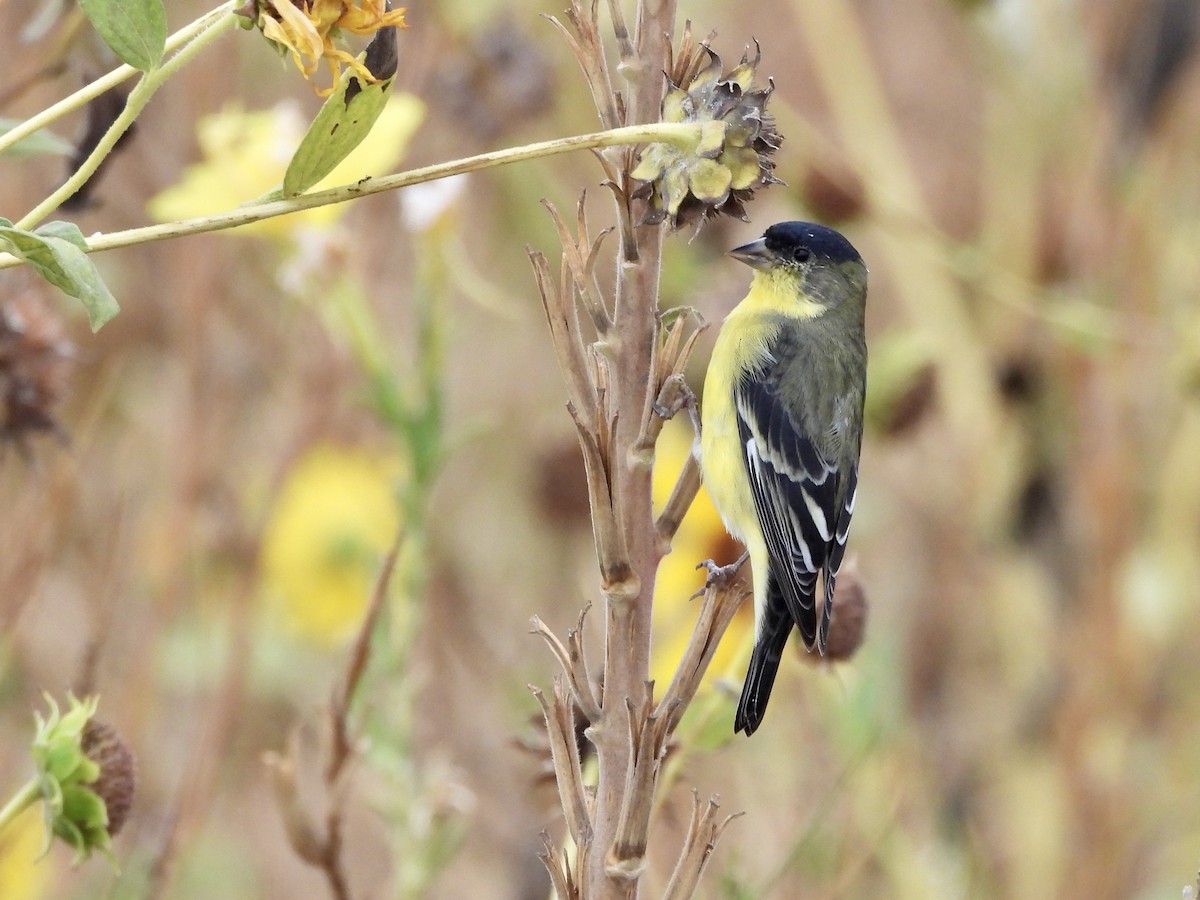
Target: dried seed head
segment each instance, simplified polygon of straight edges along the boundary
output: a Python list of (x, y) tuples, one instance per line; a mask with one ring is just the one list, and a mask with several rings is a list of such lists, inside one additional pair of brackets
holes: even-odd
[(848, 660), (855, 654), (865, 637), (868, 614), (868, 606), (865, 589), (861, 581), (852, 569), (846, 568), (839, 574), (836, 585), (829, 631), (824, 655), (805, 654), (814, 661), (823, 661), (831, 664)]
[(62, 320), (32, 287), (0, 293), (0, 444), (11, 440), (23, 453), (28, 451), (27, 439), (37, 432), (49, 432), (64, 439), (65, 435), (54, 416), (54, 410), (65, 391), (73, 361), (74, 348), (65, 338)]
[(108, 817), (108, 831), (110, 836), (117, 835), (127, 820), (132, 806), (137, 780), (135, 756), (114, 728), (106, 723), (92, 719), (85, 726), (82, 735), (81, 746), (85, 755), (99, 766), (99, 778), (88, 786), (104, 802)]
[(761, 52), (756, 42), (753, 60), (747, 50), (738, 66), (723, 75), (721, 60), (705, 41), (695, 44), (688, 26), (668, 74), (669, 86), (662, 107), (662, 122), (699, 124), (699, 139), (686, 143), (655, 143), (644, 149), (631, 177), (646, 182), (633, 196), (651, 199), (652, 211), (645, 219), (647, 224), (668, 220), (674, 230), (690, 224), (698, 229), (706, 219), (725, 214), (746, 220), (745, 205), (758, 187), (775, 183), (773, 155), (783, 141), (765, 107), (774, 87), (769, 80), (765, 88), (753, 89)]

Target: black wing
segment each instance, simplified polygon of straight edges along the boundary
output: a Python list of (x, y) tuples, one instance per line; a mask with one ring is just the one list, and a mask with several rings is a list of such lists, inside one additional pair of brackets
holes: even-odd
[[(857, 473), (853, 465), (844, 472), (824, 456), (804, 427), (786, 409), (772, 381), (744, 379), (736, 389), (735, 398), (742, 448), (758, 518), (770, 556), (770, 576), (810, 650), (814, 645), (823, 653), (827, 634), (835, 580), (842, 560), (854, 501)], [(824, 575), (823, 610), (819, 618), (814, 602), (818, 572)]]

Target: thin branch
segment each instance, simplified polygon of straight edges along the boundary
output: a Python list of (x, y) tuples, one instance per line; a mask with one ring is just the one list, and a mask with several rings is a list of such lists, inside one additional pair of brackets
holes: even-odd
[(702, 681), (720, 640), (743, 602), (750, 596), (750, 592), (741, 581), (726, 585), (713, 580), (706, 588), (700, 613), (685, 652), (655, 713), (666, 722), (666, 731), (668, 735), (676, 728), (683, 712), (691, 702)]
[(569, 631), (567, 645), (563, 644), (559, 639), (542, 621), (537, 615), (531, 618), (531, 632), (542, 637), (556, 657), (572, 691), (574, 702), (578, 705), (590, 722), (598, 721), (601, 714), (600, 705), (595, 695), (583, 651), (581, 634), (584, 620), (589, 607), (585, 607), (579, 618), (578, 629)]
[(624, 18), (620, 0), (609, 0), (608, 4), (612, 21), (612, 25), (617, 44), (620, 57), (623, 62), (632, 58), (635, 51)]
[(590, 375), (590, 366), (578, 325), (578, 318), (574, 305), (563, 297), (563, 287), (554, 284), (546, 257), (540, 252), (527, 248), (535, 279), (551, 333), (552, 342), (560, 368), (566, 380), (569, 403), (578, 408), (593, 409), (597, 400), (595, 386)]
[(590, 8), (585, 8), (583, 0), (571, 0), (571, 7), (565, 12), (575, 31), (574, 35), (554, 17), (548, 17), (566, 39), (583, 71), (601, 121), (607, 127), (615, 127), (623, 123), (623, 117), (616, 101), (599, 27), (596, 0), (592, 0)]
[(626, 701), (629, 726), (629, 765), (616, 839), (607, 862), (607, 870), (611, 876), (636, 880), (644, 867), (650, 820), (654, 802), (656, 784), (666, 746), (667, 732), (664, 720), (652, 711), (653, 682), (646, 682), (642, 699), (636, 705), (630, 700)]
[(573, 877), (569, 861), (565, 853), (559, 855), (547, 833), (543, 831), (541, 835), (544, 849), (537, 854), (547, 870), (555, 889), (558, 900), (580, 900), (581, 896), (580, 889)]
[(611, 326), (611, 319), (600, 295), (599, 287), (589, 266), (592, 256), (583, 210), (584, 197), (581, 193), (577, 211), (578, 227), (577, 236), (573, 235), (555, 205), (545, 198), (541, 201), (549, 212), (558, 233), (563, 252), (562, 256), (564, 269), (572, 275), (575, 288), (599, 336), (605, 337)]
[[(86, 252), (98, 252), (201, 233), (222, 230), (304, 210), (350, 201), (358, 198), (470, 172), (586, 149), (652, 142), (686, 141), (688, 135), (696, 136), (699, 127), (688, 123), (656, 123), (626, 127), (540, 142), (487, 153), (386, 176), (367, 178), (352, 184), (338, 186), (290, 198), (253, 200), (235, 209), (221, 213), (94, 236), (87, 241)], [(22, 264), (22, 260), (5, 253), (0, 255), (0, 270)]]
[(137, 84), (125, 102), (120, 112), (88, 156), (64, 183), (16, 223), (16, 228), (31, 229), (73, 195), (92, 177), (159, 88), (214, 40), (233, 27), (238, 17), (230, 13), (215, 20), (174, 56), (159, 67), (147, 73)]
[[(602, 417), (598, 424), (602, 432), (597, 434), (583, 422), (578, 410), (568, 403), (568, 410), (575, 424), (583, 452), (591, 509), (594, 536), (603, 589), (610, 598), (636, 593), (634, 576), (625, 542), (618, 524), (619, 520), (614, 498), (608, 461), (612, 459), (612, 436), (616, 433)], [(599, 389), (603, 396), (604, 390), (602, 385)]]
[(655, 526), (661, 542), (668, 545), (676, 533), (700, 489), (702, 482), (699, 462), (693, 454), (689, 453), (670, 496), (658, 518)]
[(331, 696), (328, 711), (331, 738), (329, 759), (325, 773), (326, 783), (333, 785), (353, 751), (347, 713), (368, 665), (375, 628), (385, 604), (389, 586), (403, 541), (403, 531), (397, 534), (384, 561), (377, 579), (366, 615), (356, 637), (347, 669), (340, 685)]
[(719, 802), (716, 796), (711, 797), (702, 809), (698, 793), (693, 790), (693, 807), (688, 831), (677, 864), (663, 896), (663, 900), (690, 900), (695, 894), (699, 881), (717, 843), (730, 822), (743, 814), (737, 813), (718, 821)]
[[(97, 97), (140, 73), (135, 67), (123, 64), (37, 114), (18, 124), (0, 136), (0, 153), (66, 115), (85, 106)], [(167, 39), (164, 49), (164, 53), (171, 53), (226, 15), (232, 12), (238, 4), (238, 0), (228, 1), (185, 26)]]
[(577, 846), (584, 847), (591, 843), (593, 832), (580, 761), (572, 703), (565, 690), (561, 676), (555, 676), (553, 700), (548, 699), (542, 690), (532, 685), (528, 686), (541, 707), (545, 720), (560, 799), (571, 836)]

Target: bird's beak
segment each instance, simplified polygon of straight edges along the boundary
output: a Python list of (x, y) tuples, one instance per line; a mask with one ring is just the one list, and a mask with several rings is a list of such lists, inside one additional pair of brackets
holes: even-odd
[(729, 251), (730, 255), (753, 268), (764, 271), (770, 270), (774, 262), (774, 255), (767, 249), (765, 237), (759, 239), (733, 249)]

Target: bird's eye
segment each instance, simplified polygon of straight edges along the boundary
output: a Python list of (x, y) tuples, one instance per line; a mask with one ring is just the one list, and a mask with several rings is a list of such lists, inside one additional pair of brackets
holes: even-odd
[(811, 258), (811, 251), (806, 248), (799, 248), (795, 251), (794, 256), (795, 260), (799, 263), (805, 263)]

